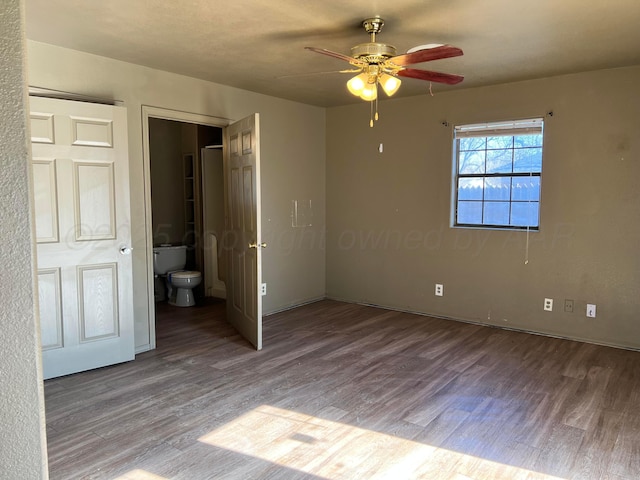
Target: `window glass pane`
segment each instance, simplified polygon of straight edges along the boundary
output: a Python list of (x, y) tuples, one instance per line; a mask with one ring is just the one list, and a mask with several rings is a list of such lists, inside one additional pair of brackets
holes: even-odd
[(542, 147), (542, 134), (536, 134), (534, 135), (516, 135), (514, 138), (514, 148), (529, 147)]
[(511, 184), (511, 200), (525, 202), (529, 201), (538, 202), (540, 201), (540, 177), (514, 177)]
[(500, 149), (498, 150), (487, 150), (486, 173), (512, 173), (512, 161), (513, 149)]
[(480, 150), (484, 150), (486, 147), (486, 137), (470, 137), (468, 138), (460, 138), (460, 144), (459, 148), (461, 151)]
[(482, 208), (483, 202), (479, 201), (458, 201), (457, 218), (457, 223), (462, 224), (482, 224)]
[(540, 201), (540, 177), (536, 176), (532, 176), (530, 177), (514, 177), (512, 180), (512, 201)]
[(482, 200), (483, 196), (483, 178), (460, 178), (458, 185), (458, 200)]
[(485, 173), (485, 150), (480, 151), (473, 151), (459, 152), (459, 174), (474, 174)]
[(511, 177), (502, 177), (500, 178), (486, 178), (484, 187), (485, 189), (485, 194), (484, 199), (493, 201), (502, 200), (509, 201), (511, 198)]
[(510, 207), (510, 202), (484, 202), (484, 210), (483, 223), (491, 225), (509, 225)]
[(496, 136), (492, 137), (487, 137), (487, 149), (504, 149), (509, 148), (509, 149), (513, 147), (513, 136)]
[(528, 172), (539, 173), (541, 172), (542, 158), (542, 147), (536, 147), (534, 148), (530, 148), (514, 149), (514, 172)]
[(511, 209), (511, 220), (510, 224), (514, 226), (524, 226), (537, 227), (539, 223), (539, 202), (513, 202)]

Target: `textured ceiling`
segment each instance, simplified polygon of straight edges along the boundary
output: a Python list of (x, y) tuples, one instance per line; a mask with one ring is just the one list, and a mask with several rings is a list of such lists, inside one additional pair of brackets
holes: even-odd
[[(333, 106), (362, 101), (348, 94), (345, 85), (348, 75), (334, 72), (350, 66), (344, 62), (304, 50), (305, 46), (325, 48), (349, 55), (351, 46), (367, 42), (369, 37), (361, 26), (362, 19), (378, 15), (386, 21), (378, 41), (394, 45), (400, 54), (413, 46), (431, 43), (448, 43), (461, 48), (465, 56), (420, 64), (418, 68), (461, 74), (466, 78), (459, 86), (432, 85), (434, 92), (584, 71), (640, 64), (640, 0), (430, 0), (424, 1), (396, 0), (384, 2), (376, 0), (224, 0), (102, 0), (26, 0), (27, 38), (283, 98), (320, 106)], [(428, 92), (429, 83), (406, 78), (397, 96), (420, 95)]]

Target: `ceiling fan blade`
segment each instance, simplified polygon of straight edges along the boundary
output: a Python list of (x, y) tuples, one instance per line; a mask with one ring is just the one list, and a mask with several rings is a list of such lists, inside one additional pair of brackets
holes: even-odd
[(412, 78), (434, 82), (452, 85), (459, 83), (465, 78), (463, 76), (455, 74), (449, 74), (431, 71), (410, 68), (406, 68), (397, 72), (397, 76)]
[(355, 64), (359, 65), (364, 63), (352, 57), (336, 52), (331, 51), (326, 49), (311, 47), (305, 47), (305, 49), (318, 53), (336, 58)]
[(459, 48), (448, 45), (441, 45), (436, 47), (423, 49), (410, 53), (393, 57), (388, 61), (400, 66), (419, 63), (446, 58), (454, 57), (463, 55), (463, 51)]

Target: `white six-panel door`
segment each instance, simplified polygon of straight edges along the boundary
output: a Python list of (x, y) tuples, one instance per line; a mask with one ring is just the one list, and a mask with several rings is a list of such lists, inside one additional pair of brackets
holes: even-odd
[(134, 354), (128, 155), (126, 109), (122, 107), (54, 99), (31, 97), (32, 163), (37, 250), (38, 290), (44, 377), (51, 378), (131, 360)]
[(258, 114), (254, 114), (226, 127), (225, 132), (225, 169), (228, 219), (223, 246), (228, 252), (227, 297), (227, 316), (230, 323), (259, 350), (262, 348), (262, 299), (259, 292), (261, 280), (261, 258), (263, 245), (261, 238), (260, 205), (259, 119)]

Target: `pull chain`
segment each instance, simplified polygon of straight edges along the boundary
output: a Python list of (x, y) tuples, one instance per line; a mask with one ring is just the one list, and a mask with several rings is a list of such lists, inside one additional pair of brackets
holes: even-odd
[(374, 118), (373, 109), (374, 109), (373, 105), (374, 101), (371, 101), (370, 104), (370, 127), (373, 128), (374, 124)]
[(374, 120), (377, 121), (378, 121), (379, 116), (378, 113), (378, 99), (376, 95), (375, 102), (375, 113)]
[[(377, 91), (376, 95), (375, 99), (370, 102), (370, 110), (371, 108), (370, 115), (370, 126), (372, 129), (374, 125), (374, 121), (378, 121), (379, 117), (378, 112), (378, 104)], [(376, 91), (377, 90), (377, 82), (375, 86), (376, 87)], [(374, 105), (375, 102), (375, 107)]]

